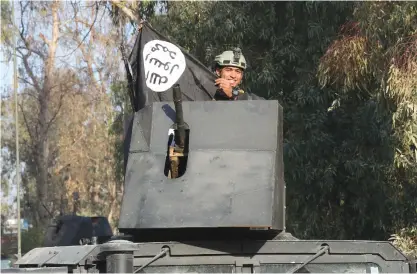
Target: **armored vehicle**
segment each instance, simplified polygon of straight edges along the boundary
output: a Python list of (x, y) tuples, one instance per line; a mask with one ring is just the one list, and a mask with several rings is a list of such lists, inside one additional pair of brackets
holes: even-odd
[[(51, 227), (44, 247), (33, 249), (16, 262), (16, 268), (4, 272), (119, 273), (250, 273), (343, 272), (380, 273), (384, 272), (415, 273), (415, 265), (389, 242), (325, 240), (303, 240), (295, 238), (285, 231), (285, 190), (283, 155), (283, 110), (278, 101), (269, 100), (215, 101), (182, 101), (181, 82), (171, 85), (172, 101), (155, 101), (135, 111), (125, 138), (126, 146), (125, 190), (122, 202), (118, 227), (120, 235), (112, 235), (106, 220), (101, 220), (100, 229), (95, 229), (92, 223), (98, 223), (97, 219), (84, 217), (61, 218), (56, 226)], [(64, 241), (62, 234), (64, 230), (72, 231)]]
[[(91, 241), (78, 245), (74, 245), (81, 236), (74, 235), (72, 241), (47, 247), (35, 248), (16, 262), (18, 269), (3, 270), (9, 272), (31, 271), (73, 273), (77, 272), (140, 273), (146, 272), (163, 273), (184, 272), (209, 273), (242, 272), (246, 273), (259, 272), (277, 273), (286, 272), (355, 272), (378, 273), (385, 272), (408, 273), (415, 272), (415, 266), (396, 248), (390, 242), (316, 240), (302, 240), (285, 236), (285, 183), (283, 177), (282, 109), (277, 101), (253, 100), (234, 102), (182, 102), (178, 99), (174, 103), (156, 102), (135, 113), (131, 129), (129, 155), (126, 170), (126, 186), (120, 214), (119, 230), (123, 235), (106, 238), (100, 243), (90, 234)], [(84, 231), (90, 230), (84, 225)], [(62, 227), (67, 223), (64, 219)]]

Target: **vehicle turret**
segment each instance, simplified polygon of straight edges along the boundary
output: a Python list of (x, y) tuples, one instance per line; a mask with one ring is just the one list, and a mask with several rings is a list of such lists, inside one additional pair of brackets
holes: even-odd
[[(255, 100), (233, 102), (221, 101), (204, 101), (182, 102), (177, 95), (175, 102), (156, 102), (135, 113), (132, 123), (132, 134), (129, 143), (125, 180), (125, 190), (122, 202), (118, 228), (120, 232), (134, 236), (136, 240), (145, 241), (189, 239), (200, 239), (225, 236), (270, 237), (271, 233), (276, 234), (285, 229), (285, 184), (283, 174), (282, 108), (277, 101)], [(178, 163), (179, 174), (173, 178), (169, 176), (171, 165)], [(177, 94), (182, 95), (177, 85)]]

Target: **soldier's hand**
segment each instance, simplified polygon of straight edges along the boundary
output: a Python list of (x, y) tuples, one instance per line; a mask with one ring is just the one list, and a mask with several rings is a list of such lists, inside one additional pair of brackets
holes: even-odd
[(223, 90), (223, 91), (229, 98), (232, 97), (232, 87), (231, 83), (227, 80), (223, 78), (220, 78), (215, 80), (216, 86)]

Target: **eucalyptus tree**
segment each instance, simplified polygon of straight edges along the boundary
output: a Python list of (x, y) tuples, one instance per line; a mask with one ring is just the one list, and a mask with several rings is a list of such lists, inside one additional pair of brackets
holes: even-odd
[(417, 194), (417, 60), (417, 5), (412, 2), (361, 2), (356, 4), (352, 21), (346, 24), (340, 35), (329, 48), (320, 63), (318, 74), (322, 86), (331, 87), (336, 98), (332, 114), (331, 127), (340, 144), (335, 151), (344, 161), (339, 161), (339, 174), (343, 174), (347, 179), (338, 192), (343, 193), (347, 208), (344, 214), (346, 220), (345, 227), (351, 234), (358, 235), (358, 226), (369, 231), (361, 236), (377, 232), (383, 235), (417, 223), (417, 202), (414, 198)]

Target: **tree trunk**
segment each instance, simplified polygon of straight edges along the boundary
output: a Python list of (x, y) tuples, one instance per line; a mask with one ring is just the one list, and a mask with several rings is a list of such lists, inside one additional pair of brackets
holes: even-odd
[(50, 97), (53, 86), (52, 80), (53, 80), (55, 57), (59, 32), (59, 22), (58, 15), (59, 1), (54, 1), (52, 4), (52, 12), (53, 24), (51, 41), (43, 38), (48, 46), (48, 56), (45, 63), (45, 71), (43, 88), (39, 95), (39, 104), (40, 108), (39, 117), (39, 136), (37, 150), (37, 157), (38, 175), (36, 179), (37, 191), (38, 196), (37, 205), (40, 224), (42, 225), (46, 224), (48, 219), (51, 217), (45, 207), (47, 207), (47, 199), (48, 195), (55, 195), (52, 193), (48, 193), (48, 186), (49, 182), (48, 174), (49, 152), (49, 142), (48, 133), (51, 121), (49, 107)]
[(107, 217), (109, 221), (112, 225), (114, 224), (114, 220), (113, 219), (117, 216), (114, 216), (118, 213), (116, 213), (117, 209), (117, 187), (116, 182), (112, 182), (112, 186), (110, 188), (110, 200), (111, 206), (110, 204), (110, 209), (109, 213)]

